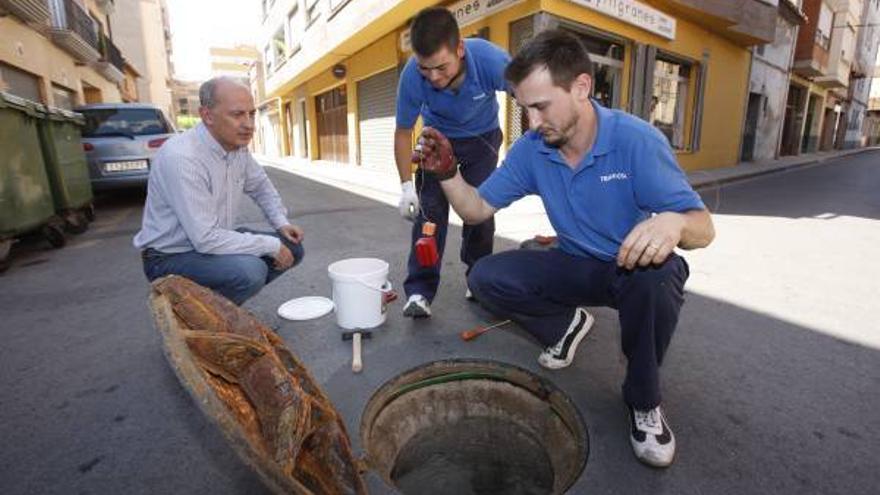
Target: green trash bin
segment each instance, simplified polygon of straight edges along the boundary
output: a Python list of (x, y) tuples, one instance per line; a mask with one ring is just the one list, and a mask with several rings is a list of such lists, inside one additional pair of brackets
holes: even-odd
[(65, 110), (38, 105), (36, 109), (40, 118), (38, 122), (38, 130), (45, 167), (52, 193), (55, 211), (64, 221), (67, 229), (75, 233), (82, 233), (87, 227), (87, 221), (94, 218), (93, 198), (86, 158), (81, 144), (81, 130), (85, 122), (84, 117), (80, 114)]
[(0, 91), (0, 168), (0, 271), (5, 267), (7, 257), (14, 240), (23, 234), (40, 229), (54, 247), (62, 247), (65, 242), (64, 233), (54, 214), (53, 197), (44, 165), (38, 132), (39, 113), (34, 102)]

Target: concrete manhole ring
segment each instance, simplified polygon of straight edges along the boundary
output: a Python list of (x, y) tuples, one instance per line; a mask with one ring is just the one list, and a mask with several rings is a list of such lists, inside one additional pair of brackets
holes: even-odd
[(429, 363), (399, 375), (379, 388), (367, 404), (361, 422), (361, 439), (370, 467), (403, 494), (562, 494), (580, 477), (590, 451), (588, 433), (580, 414), (569, 398), (549, 381), (521, 368), (508, 364), (484, 360), (448, 360)]

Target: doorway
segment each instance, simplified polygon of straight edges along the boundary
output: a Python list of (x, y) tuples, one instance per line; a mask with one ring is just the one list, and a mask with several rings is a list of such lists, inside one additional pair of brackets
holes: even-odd
[(348, 163), (349, 159), (348, 146), (347, 103), (346, 90), (345, 86), (340, 86), (315, 97), (317, 120), (318, 144), (318, 155), (319, 159), (344, 163)]

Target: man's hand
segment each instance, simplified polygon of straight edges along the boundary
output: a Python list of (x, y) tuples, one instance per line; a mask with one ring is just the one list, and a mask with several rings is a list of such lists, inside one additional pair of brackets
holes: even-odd
[(635, 226), (627, 236), (622, 244), (617, 257), (617, 265), (630, 270), (638, 266), (644, 267), (650, 264), (660, 265), (664, 262), (681, 240), (682, 232), (686, 224), (686, 220), (683, 214), (672, 212), (663, 212), (643, 221)]
[(416, 151), (414, 152), (412, 161), (418, 164), (421, 169), (436, 176), (441, 181), (450, 179), (457, 174), (457, 161), (454, 155), (452, 146), (448, 139), (441, 133), (437, 130), (430, 127), (425, 127), (418, 140), (418, 145)]
[(418, 196), (415, 190), (414, 184), (412, 180), (401, 183), (402, 192), (398, 207), (402, 217), (409, 220), (414, 220), (418, 215), (420, 211), (420, 205)]
[(304, 234), (303, 229), (295, 225), (290, 224), (282, 226), (278, 230), (279, 234), (292, 243), (297, 244), (301, 242), (304, 238)]
[(276, 270), (285, 270), (289, 268), (293, 265), (294, 261), (294, 257), (290, 250), (283, 244), (282, 244), (278, 252), (275, 253), (274, 258), (274, 266)]

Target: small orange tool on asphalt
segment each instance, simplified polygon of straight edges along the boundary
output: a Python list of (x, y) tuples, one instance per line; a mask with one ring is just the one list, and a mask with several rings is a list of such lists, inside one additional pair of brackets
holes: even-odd
[(474, 328), (460, 332), (461, 339), (465, 341), (470, 341), (476, 338), (486, 332), (492, 329), (500, 327), (509, 323), (511, 323), (511, 320), (505, 320), (486, 326), (478, 326)]

